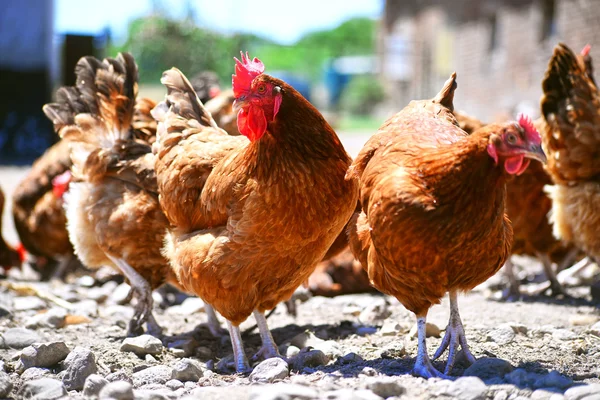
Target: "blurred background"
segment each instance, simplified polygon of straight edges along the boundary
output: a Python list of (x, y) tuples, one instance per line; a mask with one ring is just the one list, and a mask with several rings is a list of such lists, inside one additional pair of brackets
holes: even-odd
[(459, 86), (455, 103), (458, 108), (484, 120), (491, 121), (521, 111), (537, 116), (541, 80), (554, 45), (560, 40), (577, 50), (590, 42), (593, 56), (597, 53), (595, 45), (600, 43), (600, 0), (305, 0), (298, 2), (271, 0), (186, 0), (113, 0), (91, 1), (65, 0), (2, 0), (0, 7), (0, 165), (28, 165), (57, 139), (41, 109), (59, 86), (74, 84), (74, 65), (83, 55), (114, 56), (120, 51), (131, 51), (139, 66), (141, 95), (160, 100), (164, 93), (159, 81), (162, 71), (176, 65), (190, 78), (203, 71), (213, 71), (223, 88), (230, 87), (234, 63), (232, 59), (243, 49), (264, 61), (268, 73), (287, 80), (323, 112), (343, 137), (356, 138), (356, 149), (384, 120), (413, 99), (433, 96), (452, 71), (457, 71)]

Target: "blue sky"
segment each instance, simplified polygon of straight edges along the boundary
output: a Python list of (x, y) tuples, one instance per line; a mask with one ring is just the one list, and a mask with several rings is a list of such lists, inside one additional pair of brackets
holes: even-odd
[[(383, 0), (303, 0), (297, 1), (273, 0), (191, 0), (199, 25), (210, 27), (222, 32), (250, 32), (265, 36), (283, 43), (292, 43), (306, 32), (333, 27), (347, 19), (356, 16), (366, 16), (376, 18), (381, 14), (383, 7)], [(55, 0), (55, 25), (57, 32), (100, 33), (104, 27), (109, 26), (116, 41), (124, 40), (129, 20), (149, 13), (152, 9), (152, 0)], [(173, 18), (185, 15), (186, 1), (162, 0), (161, 2)]]

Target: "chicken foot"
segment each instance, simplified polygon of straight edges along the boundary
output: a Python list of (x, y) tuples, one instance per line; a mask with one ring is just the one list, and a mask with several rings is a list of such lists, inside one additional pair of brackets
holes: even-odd
[(232, 345), (234, 358), (234, 365), (237, 373), (245, 373), (250, 371), (250, 366), (247, 358), (245, 354), (243, 343), (239, 326), (234, 326), (228, 319), (227, 322), (228, 328)]
[(417, 315), (418, 348), (416, 361), (412, 371), (414, 375), (422, 377), (426, 379), (436, 377), (444, 379), (449, 379), (449, 377), (443, 374), (435, 368), (432, 364), (427, 352), (426, 337), (426, 311), (424, 315)]
[(440, 346), (436, 352), (433, 359), (436, 360), (449, 348), (447, 363), (445, 370), (445, 374), (448, 375), (452, 369), (458, 352), (458, 346), (462, 347), (465, 357), (470, 364), (474, 363), (476, 359), (472, 354), (469, 349), (463, 327), (458, 308), (457, 291), (450, 291), (449, 295), (450, 301), (450, 318), (444, 337)]
[(268, 327), (267, 321), (264, 314), (256, 309), (253, 313), (256, 320), (262, 342), (262, 346), (260, 350), (252, 357), (252, 360), (255, 361), (261, 358), (266, 359), (276, 357), (281, 357), (277, 346)]
[(124, 260), (108, 255), (107, 255), (112, 262), (117, 266), (128, 280), (132, 288), (137, 295), (137, 303), (134, 309), (134, 315), (130, 321), (127, 334), (128, 336), (141, 334), (143, 331), (143, 324), (147, 322), (147, 329), (148, 333), (154, 336), (160, 336), (162, 333), (162, 329), (156, 321), (152, 313), (153, 304), (152, 291), (149, 283), (126, 262)]
[(551, 296), (556, 296), (561, 295), (568, 296), (568, 295), (563, 287), (559, 282), (551, 260), (548, 254), (536, 253), (537, 257), (541, 260), (545, 274), (548, 280), (549, 285), (544, 291), (544, 292), (550, 288)]

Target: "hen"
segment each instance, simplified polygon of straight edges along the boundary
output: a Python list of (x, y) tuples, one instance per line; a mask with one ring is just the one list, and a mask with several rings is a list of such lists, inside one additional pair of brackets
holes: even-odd
[(22, 251), (20, 252), (8, 245), (5, 241), (2, 235), (2, 217), (4, 208), (5, 198), (3, 193), (0, 188), (0, 266), (6, 271), (14, 267), (20, 267), (24, 257)]
[(600, 215), (598, 208), (600, 196), (600, 93), (591, 78), (591, 73), (566, 45), (560, 43), (555, 48), (542, 84), (544, 94), (541, 101), (541, 110), (546, 123), (542, 135), (548, 158), (547, 170), (555, 184), (547, 189), (552, 201), (551, 220), (554, 224), (554, 234), (562, 240), (575, 245), (597, 261), (600, 259)]
[(154, 110), (159, 121), (156, 169), (161, 205), (172, 226), (167, 237), (166, 253), (183, 287), (201, 297), (227, 319), (237, 372), (249, 369), (238, 325), (254, 312), (263, 345), (258, 354), (267, 357), (280, 356), (263, 314), (290, 297), (296, 288), (307, 279), (346, 224), (356, 206), (358, 187), (356, 180), (345, 180), (344, 176), (351, 160), (335, 133), (316, 109), (288, 84), (263, 73), (264, 65), (258, 60), (242, 55), (242, 61), (236, 60), (233, 88), (238, 110), (238, 127), (243, 136), (231, 136), (219, 128), (195, 94), (189, 82), (179, 70), (171, 69), (163, 74), (162, 82), (168, 89), (167, 99)]
[(450, 346), (446, 374), (452, 369), (459, 343), (468, 360), (473, 362), (474, 358), (468, 348), (458, 309), (457, 298), (458, 291), (467, 291), (489, 278), (501, 267), (509, 255), (513, 234), (510, 222), (505, 214), (506, 182), (511, 175), (520, 174), (528, 167), (530, 159), (545, 160), (540, 137), (527, 117), (520, 117), (519, 122), (487, 125), (468, 136), (458, 125), (452, 114), (456, 75), (454, 73), (434, 100), (411, 102), (407, 107), (384, 123), (376, 135), (370, 138), (348, 171), (348, 178), (361, 178), (360, 197), (363, 212), (355, 214), (350, 233), (350, 241), (353, 252), (367, 270), (372, 284), (381, 291), (394, 296), (417, 317), (418, 335), (418, 353), (413, 372), (424, 377), (446, 377), (434, 368), (427, 354), (425, 331), (427, 310), (448, 292), (450, 296), (450, 318), (444, 339), (434, 358), (438, 357)]
[(115, 59), (107, 58), (102, 62), (92, 57), (83, 57), (76, 66), (76, 87), (62, 87), (57, 94), (58, 102), (44, 106), (44, 111), (51, 120), (62, 139), (70, 141), (73, 179), (65, 196), (68, 233), (76, 254), (87, 267), (94, 268), (106, 265), (114, 266), (128, 279), (138, 299), (133, 317), (129, 325), (128, 334), (138, 333), (146, 321), (150, 333), (159, 335), (160, 329), (152, 314), (152, 290), (167, 282), (177, 284), (176, 277), (161, 253), (161, 249), (168, 222), (159, 206), (153, 154), (149, 142), (135, 138), (136, 134), (132, 126), (137, 92), (137, 67), (131, 55), (123, 53)]

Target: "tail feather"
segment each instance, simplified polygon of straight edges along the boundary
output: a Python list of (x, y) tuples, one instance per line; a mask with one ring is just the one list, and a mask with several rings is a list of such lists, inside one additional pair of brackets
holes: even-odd
[(433, 101), (442, 105), (449, 109), (450, 111), (454, 111), (453, 101), (454, 97), (454, 93), (457, 87), (457, 83), (456, 80), (457, 76), (456, 72), (453, 72), (449, 79), (445, 82), (444, 86), (441, 90), (436, 96)]

